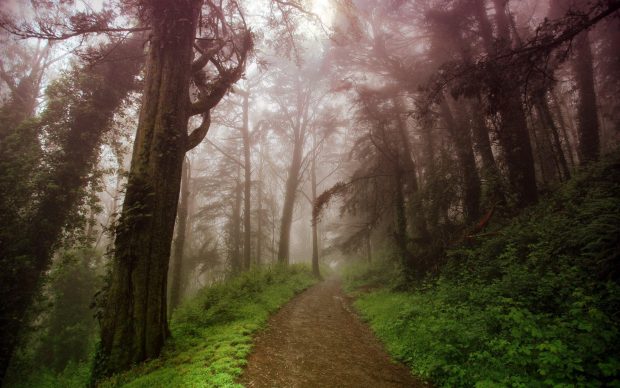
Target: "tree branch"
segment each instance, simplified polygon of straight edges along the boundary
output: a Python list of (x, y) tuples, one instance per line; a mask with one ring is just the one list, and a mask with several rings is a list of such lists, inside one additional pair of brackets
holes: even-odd
[(104, 28), (96, 27), (79, 30), (57, 34), (54, 34), (53, 31), (45, 32), (47, 31), (37, 31), (30, 29), (23, 29), (16, 26), (10, 25), (4, 21), (0, 21), (0, 28), (3, 29), (11, 34), (19, 37), (23, 39), (33, 38), (49, 40), (65, 40), (76, 36), (101, 33), (132, 32), (138, 32), (147, 31), (151, 29), (150, 27), (120, 28), (108, 27), (110, 28)]
[(211, 123), (210, 112), (205, 112), (203, 115), (203, 119), (200, 125), (189, 134), (187, 140), (187, 145), (186, 150), (188, 151), (194, 148), (199, 144), (200, 144), (205, 137), (209, 129)]
[(245, 165), (239, 160), (233, 156), (232, 156), (226, 152), (213, 142), (211, 140), (207, 139), (207, 143), (211, 145), (223, 155), (232, 161), (240, 166), (241, 168), (245, 168)]
[(199, 71), (204, 68), (207, 64), (214, 56), (224, 46), (224, 42), (220, 40), (216, 45), (205, 50), (198, 45), (194, 43), (194, 48), (201, 54), (200, 57), (195, 60), (192, 64), (192, 72)]

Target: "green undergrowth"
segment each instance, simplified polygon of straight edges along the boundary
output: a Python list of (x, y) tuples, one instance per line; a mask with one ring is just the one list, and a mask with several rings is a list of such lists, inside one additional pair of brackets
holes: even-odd
[(574, 387), (620, 386), (620, 288), (619, 284), (620, 224), (620, 159), (616, 156), (589, 168), (501, 228), (477, 242), (455, 248), (448, 253), (448, 263), (437, 277), (418, 285), (415, 291), (399, 292), (388, 285), (395, 267), (385, 262), (349, 270), (345, 277), (346, 285), (357, 296), (356, 307), (395, 357), (409, 365), (414, 373), (428, 379), (438, 386), (517, 387)]
[(128, 372), (114, 377), (100, 385), (104, 387), (241, 387), (234, 382), (240, 375), (251, 347), (252, 335), (265, 324), (269, 315), (298, 293), (315, 282), (306, 266), (295, 265), (287, 268), (277, 267), (250, 271), (230, 280), (204, 289), (196, 296), (181, 306), (174, 314), (170, 326), (173, 337), (167, 344), (160, 358), (135, 367)]

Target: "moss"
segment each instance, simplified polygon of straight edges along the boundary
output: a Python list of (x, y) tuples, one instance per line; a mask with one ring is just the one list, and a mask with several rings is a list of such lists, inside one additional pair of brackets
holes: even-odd
[(270, 314), (276, 310), (296, 294), (316, 282), (306, 267), (292, 266), (288, 268), (278, 267), (250, 271), (228, 281), (203, 289), (196, 297), (182, 305), (175, 312), (171, 321), (172, 338), (166, 346), (160, 358), (140, 365), (127, 372), (113, 377), (101, 384), (102, 387), (241, 387), (235, 381), (241, 374), (251, 347), (253, 334), (264, 326)]

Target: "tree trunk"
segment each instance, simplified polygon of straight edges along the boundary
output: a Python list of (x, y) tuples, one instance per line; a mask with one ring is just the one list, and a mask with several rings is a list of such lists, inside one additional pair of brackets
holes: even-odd
[[(436, 195), (440, 189), (437, 184), (437, 169), (435, 161), (435, 153), (436, 147), (433, 130), (434, 131), (432, 122), (427, 118), (421, 123), (420, 130), (425, 169), (425, 172), (423, 178), (425, 189), (432, 196)], [(426, 214), (427, 222), (427, 228), (431, 230), (436, 229), (439, 223), (439, 210), (436, 201), (430, 201)]]
[(175, 308), (180, 304), (182, 291), (183, 268), (184, 252), (187, 230), (188, 210), (189, 206), (191, 169), (189, 159), (186, 157), (184, 162), (181, 183), (181, 192), (177, 220), (177, 233), (174, 246), (172, 275), (170, 291), (169, 317)]
[(289, 264), (290, 244), (290, 236), (295, 202), (300, 176), (299, 176), (302, 165), (303, 151), (306, 134), (306, 129), (308, 114), (308, 104), (304, 102), (304, 98), (299, 80), (298, 79), (296, 84), (297, 92), (297, 115), (295, 125), (293, 129), (293, 155), (286, 182), (285, 195), (282, 213), (280, 232), (280, 237), (277, 257), (280, 264)]
[(231, 229), (231, 268), (233, 273), (239, 273), (243, 268), (243, 260), (241, 254), (241, 246), (242, 242), (241, 235), (241, 225), (242, 221), (241, 217), (242, 189), (242, 185), (240, 181), (240, 172), (238, 169), (238, 175), (235, 184), (233, 210), (232, 208)]
[(440, 103), (441, 112), (447, 125), (448, 131), (454, 143), (463, 181), (463, 199), (464, 221), (468, 224), (478, 221), (479, 216), (481, 187), (474, 156), (471, 139), (468, 129), (455, 119), (449, 106), (446, 100), (442, 99)]
[[(533, 154), (529, 136), (526, 118), (518, 85), (501, 74), (491, 74), (492, 79), (491, 84), (495, 91), (493, 104), (501, 116), (501, 126), (497, 133), (503, 150), (508, 171), (508, 177), (511, 188), (516, 196), (516, 205), (522, 207), (535, 202), (537, 198), (536, 179)], [(506, 0), (494, 0), (496, 25), (498, 33), (498, 42), (488, 41), (491, 37), (488, 27), (489, 23), (484, 8), (476, 14), (481, 28), (484, 32), (483, 37), (484, 43), (487, 50), (493, 50), (488, 55), (496, 55), (495, 46), (499, 50), (509, 50), (511, 46), (509, 20), (505, 10)]]
[(480, 173), (481, 179), (486, 185), (483, 196), (486, 198), (485, 205), (489, 206), (496, 202), (505, 202), (505, 198), (501, 182), (501, 175), (494, 156), (489, 135), (489, 129), (485, 122), (485, 118), (482, 109), (482, 104), (479, 96), (472, 100), (470, 108), (472, 119), (472, 131), (474, 143), (474, 149), (478, 154), (481, 160), (481, 171)]
[(571, 168), (574, 168), (576, 165), (573, 154), (574, 154), (574, 149), (572, 143), (571, 136), (569, 136), (569, 132), (570, 128), (568, 128), (559, 99), (554, 91), (552, 91), (551, 96), (552, 96), (553, 106), (556, 115), (560, 125), (560, 127), (566, 148), (565, 150), (568, 155), (568, 159), (570, 163)]
[(242, 131), (244, 155), (244, 247), (243, 266), (246, 271), (250, 268), (251, 258), (251, 152), (251, 148), (249, 132), (249, 89), (243, 96), (243, 120)]
[(263, 231), (263, 210), (262, 206), (263, 196), (263, 181), (264, 177), (263, 170), (263, 163), (262, 146), (260, 152), (258, 187), (257, 190), (257, 231), (256, 254), (256, 265), (257, 267), (261, 265), (262, 257)]
[(168, 334), (166, 297), (168, 265), (179, 196), (183, 159), (188, 146), (189, 90), (195, 33), (201, 4), (200, 0), (150, 1), (144, 7), (152, 27), (142, 103), (124, 204), (116, 235), (116, 247), (107, 299), (101, 322), (101, 341), (95, 365), (94, 379), (124, 370), (135, 364), (158, 356)]
[(592, 53), (588, 37), (588, 32), (584, 31), (576, 37), (574, 42), (575, 56), (573, 62), (573, 69), (575, 76), (579, 97), (578, 101), (577, 118), (578, 125), (577, 130), (579, 142), (578, 147), (579, 162), (583, 165), (593, 161), (598, 160), (600, 147), (598, 112), (596, 104), (596, 95), (594, 85), (593, 64)]
[(367, 261), (369, 264), (372, 263), (372, 249), (371, 234), (372, 230), (369, 225), (365, 240), (366, 245), (366, 249)]
[(554, 150), (554, 155), (556, 159), (562, 179), (566, 180), (570, 179), (570, 172), (568, 165), (562, 146), (557, 125), (556, 125), (550, 110), (549, 104), (546, 97), (546, 92), (537, 97), (537, 110), (543, 124), (550, 133)]
[(395, 193), (394, 202), (396, 218), (396, 227), (395, 238), (401, 265), (403, 272), (405, 282), (410, 283), (415, 277), (415, 273), (421, 271), (421, 268), (415, 268), (411, 254), (408, 249), (407, 220), (405, 209), (404, 192), (403, 172), (400, 166), (396, 166), (395, 175)]
[(404, 110), (401, 101), (395, 98), (393, 101), (397, 117), (397, 127), (400, 144), (403, 153), (402, 162), (405, 169), (406, 184), (404, 188), (404, 193), (408, 197), (409, 205), (409, 213), (411, 221), (411, 225), (414, 236), (420, 240), (427, 240), (429, 236), (425, 215), (419, 193), (419, 186), (417, 176), (417, 169), (414, 161), (408, 132), (406, 122), (402, 117)]
[(301, 166), (301, 162), (303, 149), (302, 141), (296, 141), (294, 147), (292, 164), (289, 169), (287, 178), (284, 202), (282, 212), (280, 232), (280, 237), (278, 251), (278, 263), (289, 265), (290, 243), (290, 237), (294, 208), (299, 181), (299, 174)]
[[(317, 278), (321, 278), (319, 266), (318, 238), (318, 220), (315, 222), (311, 222), (312, 230), (312, 267), (313, 275)], [(313, 145), (311, 165), (311, 182), (312, 190), (311, 197), (313, 207), (316, 202), (317, 196), (316, 162), (316, 134), (313, 130)]]

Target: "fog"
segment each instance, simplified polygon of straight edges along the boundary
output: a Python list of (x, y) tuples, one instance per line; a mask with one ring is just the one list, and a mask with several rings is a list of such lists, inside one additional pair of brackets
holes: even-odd
[[(538, 201), (582, 167), (615, 150), (620, 139), (618, 3), (614, 1), (518, 0), (289, 0), (161, 1), (9, 1), (0, 2), (0, 105), (0, 254), (2, 262), (2, 352), (0, 380), (11, 364), (11, 381), (19, 380), (28, 366), (40, 362), (59, 373), (71, 364), (90, 361), (96, 342), (109, 362), (103, 376), (126, 369), (129, 363), (157, 357), (169, 333), (167, 320), (178, 306), (204, 289), (258, 268), (280, 265), (308, 264), (317, 278), (337, 267), (389, 259), (400, 271), (405, 285), (438, 273), (448, 249), (481, 236), (492, 218), (508, 219)], [(84, 340), (68, 350), (62, 346), (73, 334), (60, 332), (56, 342), (48, 340), (59, 314), (70, 318)], [(144, 332), (134, 328), (141, 352), (117, 350), (125, 335), (122, 322), (158, 322)], [(64, 306), (71, 296), (84, 295), (71, 313), (47, 306)]]

